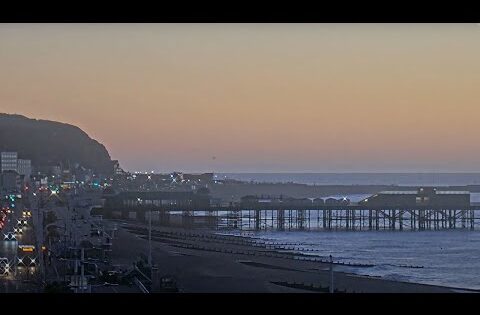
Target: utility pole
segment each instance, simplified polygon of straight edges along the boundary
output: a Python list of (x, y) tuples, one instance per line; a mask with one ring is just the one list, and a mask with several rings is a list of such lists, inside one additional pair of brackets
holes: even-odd
[[(64, 222), (64, 237), (63, 248), (64, 252), (63, 254), (66, 259), (67, 257), (67, 250), (66, 239), (67, 233), (66, 222)], [(64, 280), (66, 283), (67, 279), (67, 267), (65, 263), (64, 265)]]
[(329, 289), (330, 293), (334, 293), (334, 282), (333, 265), (333, 260), (332, 255), (329, 256), (330, 262), (330, 284)]
[(81, 280), (80, 278), (81, 283), (81, 287), (80, 292), (83, 293), (84, 293), (84, 277), (85, 279), (84, 272), (84, 249), (82, 246), (81, 251)]
[(151, 278), (153, 273), (152, 268), (152, 246), (151, 241), (152, 223), (152, 210), (150, 210), (149, 213), (149, 246), (148, 263), (149, 264), (151, 271), (151, 276), (150, 274)]

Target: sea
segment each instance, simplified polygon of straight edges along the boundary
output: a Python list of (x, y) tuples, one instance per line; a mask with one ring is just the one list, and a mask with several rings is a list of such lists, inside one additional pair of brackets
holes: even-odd
[(480, 185), (480, 173), (216, 173), (217, 179), (222, 179), (226, 178), (249, 182), (264, 183), (296, 183), (314, 185), (388, 185), (411, 186), (445, 186), (468, 185)]
[[(308, 232), (298, 231), (260, 231), (246, 236), (265, 241), (289, 243), (300, 243), (302, 248), (312, 249), (307, 253), (326, 259), (330, 254), (335, 261), (348, 263), (374, 265), (369, 267), (335, 266), (336, 270), (362, 275), (374, 276), (392, 280), (480, 290), (480, 228), (474, 231), (467, 230), (435, 231), (313, 231)], [(219, 177), (251, 182), (288, 183), (286, 182), (316, 185), (356, 185), (367, 184), (376, 185), (429, 186), (480, 185), (480, 173), (372, 173), (224, 173), (215, 175)], [(354, 201), (361, 200), (369, 195), (356, 194), (347, 196), (341, 195), (331, 197), (346, 197)], [(480, 193), (471, 193), (471, 202), (480, 202)]]

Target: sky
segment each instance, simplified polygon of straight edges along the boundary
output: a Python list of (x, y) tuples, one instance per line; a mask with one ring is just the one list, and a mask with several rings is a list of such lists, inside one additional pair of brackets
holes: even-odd
[(105, 145), (113, 159), (118, 159), (124, 169), (131, 171), (242, 172), (480, 172), (480, 26), (476, 24), (0, 24), (0, 112), (21, 114), (33, 118), (53, 120), (77, 125), (92, 137)]

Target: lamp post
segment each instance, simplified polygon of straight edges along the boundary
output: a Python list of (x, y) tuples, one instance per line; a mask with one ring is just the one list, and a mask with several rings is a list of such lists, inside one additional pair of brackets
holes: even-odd
[(149, 215), (149, 250), (148, 261), (151, 271), (151, 278), (153, 274), (152, 267), (152, 246), (151, 242), (152, 224), (152, 211), (150, 208)]
[[(148, 263), (151, 270), (151, 277), (153, 272), (152, 269), (152, 246), (151, 241), (152, 223), (152, 210), (150, 209), (148, 213), (149, 213), (149, 231), (148, 238), (149, 242), (148, 247), (149, 245), (148, 256)], [(137, 198), (137, 202), (138, 201), (140, 205), (143, 205), (143, 201), (141, 198)]]
[(334, 282), (333, 265), (333, 259), (332, 255), (329, 256), (330, 264), (330, 284), (329, 289), (330, 293), (334, 293)]

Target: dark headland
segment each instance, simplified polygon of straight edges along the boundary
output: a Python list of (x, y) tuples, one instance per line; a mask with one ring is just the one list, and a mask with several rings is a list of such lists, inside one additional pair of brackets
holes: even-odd
[(74, 167), (76, 163), (97, 173), (110, 174), (113, 170), (112, 162), (108, 152), (104, 145), (91, 138), (82, 130), (76, 126), (60, 122), (45, 120), (31, 119), (21, 115), (4, 114), (0, 112), (0, 152), (5, 151), (11, 151), (18, 152), (19, 156), (28, 157), (32, 162), (32, 167), (40, 167), (52, 165), (58, 165)]

